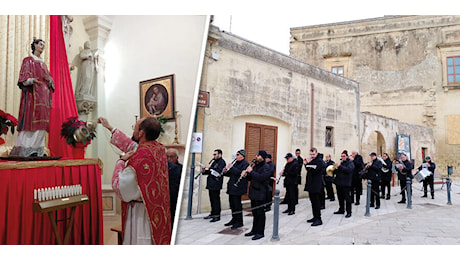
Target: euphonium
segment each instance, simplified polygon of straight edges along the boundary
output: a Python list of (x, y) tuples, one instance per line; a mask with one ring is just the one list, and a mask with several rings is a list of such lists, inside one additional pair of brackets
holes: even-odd
[(335, 164), (331, 165), (329, 165), (326, 169), (327, 176), (328, 175), (331, 177), (333, 177), (333, 172), (339, 167)]

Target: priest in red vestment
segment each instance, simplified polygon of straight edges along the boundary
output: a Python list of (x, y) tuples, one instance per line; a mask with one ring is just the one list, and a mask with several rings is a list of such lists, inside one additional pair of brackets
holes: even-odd
[(125, 153), (117, 162), (112, 179), (112, 187), (122, 201), (122, 218), (123, 244), (144, 244), (167, 245), (171, 244), (171, 223), (168, 166), (166, 156), (165, 147), (160, 143), (156, 141), (161, 131), (161, 126), (159, 121), (152, 117), (144, 118), (137, 121), (132, 138), (140, 143), (138, 144), (116, 128), (112, 127), (105, 118), (100, 117), (97, 121), (112, 132), (111, 142)]
[(50, 111), (52, 104), (52, 94), (54, 91), (54, 83), (49, 71), (41, 56), (45, 48), (45, 42), (40, 39), (36, 39), (31, 43), (32, 52), (31, 56), (25, 58), (23, 61), (18, 81), (18, 86), (22, 91), (18, 123), (17, 127), (19, 134), (10, 155), (26, 157), (33, 156), (44, 157), (45, 139), (46, 135), (49, 130), (49, 125)]

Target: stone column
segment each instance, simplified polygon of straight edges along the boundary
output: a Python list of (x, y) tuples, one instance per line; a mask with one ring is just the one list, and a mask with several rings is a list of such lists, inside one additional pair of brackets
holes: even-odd
[[(90, 46), (96, 60), (96, 73), (93, 84), (95, 99), (96, 100), (90, 112), (85, 115), (85, 113), (79, 115), (80, 119), (96, 122), (99, 115), (105, 115), (105, 82), (104, 78), (105, 70), (104, 48), (105, 46), (112, 27), (112, 18), (109, 16), (97, 15), (99, 16), (89, 16), (83, 19), (83, 23), (88, 34), (89, 38)], [(94, 158), (99, 157), (104, 157), (105, 153), (105, 146), (107, 145), (107, 141), (104, 137), (104, 133), (102, 132), (101, 127), (98, 127), (98, 133), (96, 133), (96, 137), (94, 145), (91, 145), (92, 149), (87, 150), (89, 156)], [(81, 117), (87, 117), (84, 119)]]

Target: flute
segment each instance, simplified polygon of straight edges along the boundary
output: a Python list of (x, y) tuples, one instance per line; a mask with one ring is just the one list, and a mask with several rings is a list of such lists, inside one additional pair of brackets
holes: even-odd
[[(202, 170), (199, 174), (195, 176), (195, 180), (196, 179), (201, 175), (203, 175), (201, 174), (207, 170), (209, 169), (206, 168), (202, 168)], [(211, 165), (214, 161), (214, 159), (211, 159), (209, 163), (207, 164)]]
[[(239, 178), (235, 184), (233, 185), (236, 187), (238, 187), (238, 185), (241, 180), (246, 174), (243, 174), (243, 172), (246, 173), (246, 170), (248, 169), (244, 170), (243, 170)], [(253, 167), (256, 162), (256, 159), (253, 159), (249, 167)]]

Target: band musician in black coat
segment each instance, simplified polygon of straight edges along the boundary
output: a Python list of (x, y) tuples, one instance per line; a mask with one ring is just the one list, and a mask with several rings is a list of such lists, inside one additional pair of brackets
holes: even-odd
[(337, 168), (334, 172), (335, 177), (334, 178), (334, 183), (336, 186), (338, 202), (339, 202), (339, 209), (333, 214), (342, 214), (347, 213), (345, 217), (347, 218), (351, 217), (352, 211), (352, 206), (351, 208), (352, 201), (352, 197), (351, 191), (352, 185), (352, 181), (354, 169), (354, 164), (350, 159), (346, 150), (341, 153), (341, 161), (335, 164)]
[(297, 159), (295, 159), (291, 153), (287, 153), (285, 157), (286, 160), (286, 164), (283, 170), (282, 176), (284, 176), (284, 186), (286, 189), (286, 196), (285, 196), (288, 200), (288, 208), (282, 213), (288, 213), (289, 216), (295, 214), (295, 198), (296, 194), (295, 190), (298, 190), (297, 186), (298, 179), (297, 177), (299, 165), (298, 164)]
[[(243, 216), (242, 199), (242, 195), (246, 194), (248, 186), (248, 182), (245, 178), (240, 179), (242, 171), (247, 169), (246, 168), (250, 165), (245, 158), (246, 154), (245, 150), (241, 149), (236, 153), (236, 157), (234, 162), (232, 165), (231, 163), (226, 166), (224, 170), (224, 176), (229, 177), (227, 184), (227, 193), (229, 197), (229, 204), (231, 209), (232, 215), (232, 219), (227, 223), (223, 225), (227, 226), (231, 226), (231, 229), (235, 229), (239, 228), (243, 226)], [(240, 181), (238, 182), (238, 178)], [(236, 185), (237, 182), (239, 183)]]
[[(333, 177), (326, 174), (324, 176), (324, 181), (327, 197), (324, 199), (328, 199), (331, 201), (335, 201), (335, 196), (333, 188)], [(326, 168), (331, 165), (333, 165), (336, 163), (331, 159), (331, 155), (330, 154), (326, 154), (325, 158)]]
[(380, 195), (379, 191), (381, 176), (381, 171), (382, 165), (381, 161), (377, 159), (377, 155), (374, 151), (370, 155), (371, 161), (366, 164), (367, 172), (365, 175), (365, 179), (371, 180), (371, 190), (370, 203), (370, 207), (374, 207), (375, 205), (375, 209), (380, 209)]
[(402, 196), (401, 201), (397, 202), (402, 204), (406, 202), (406, 193), (407, 179), (408, 177), (411, 181), (413, 178), (412, 171), (414, 167), (413, 163), (410, 161), (405, 153), (401, 153), (400, 157), (401, 157), (398, 167), (396, 167), (397, 172), (398, 170), (398, 179), (400, 184)]
[(245, 236), (253, 236), (251, 240), (257, 240), (263, 238), (264, 236), (265, 223), (266, 219), (264, 207), (267, 193), (267, 183), (270, 177), (271, 173), (270, 167), (266, 164), (265, 159), (267, 155), (266, 151), (260, 149), (256, 157), (256, 163), (253, 167), (249, 166), (246, 171), (243, 171), (242, 174), (250, 182), (248, 195), (251, 201), (251, 205), (253, 218), (253, 223), (252, 228), (250, 232), (245, 234)]
[[(392, 162), (387, 153), (383, 153), (382, 158), (385, 163), (382, 167), (381, 182), (381, 194), (382, 194), (380, 198), (385, 198), (385, 193), (386, 195), (386, 200), (389, 200), (391, 195), (391, 182), (393, 173), (392, 172)], [(387, 192), (384, 191), (387, 190)]]
[(423, 183), (424, 195), (421, 197), (427, 197), (427, 188), (428, 184), (430, 187), (430, 191), (432, 199), (434, 199), (434, 174), (436, 167), (435, 163), (433, 162), (432, 161), (430, 156), (426, 156), (424, 162), (423, 160), (423, 164), (418, 168), (419, 171), (423, 169), (422, 168), (426, 167), (431, 173), (429, 176), (425, 177), (426, 178), (422, 181)]
[(362, 182), (362, 177), (360, 173), (364, 167), (364, 162), (362, 156), (356, 151), (352, 151), (352, 155), (350, 158), (354, 165), (354, 169), (352, 181), (351, 197), (352, 203), (355, 202), (355, 205), (360, 205), (360, 197), (362, 194), (363, 189)]
[(223, 177), (221, 174), (226, 164), (225, 160), (222, 157), (222, 150), (216, 149), (213, 154), (213, 159), (211, 164), (206, 165), (202, 172), (203, 175), (208, 175), (207, 179), (206, 188), (209, 192), (210, 203), (211, 205), (211, 210), (210, 215), (204, 218), (206, 219), (212, 218), (210, 222), (220, 221), (221, 205), (220, 194), (223, 184)]
[(323, 174), (326, 168), (326, 165), (322, 158), (322, 154), (319, 154), (316, 148), (310, 148), (310, 157), (305, 159), (304, 160), (304, 165), (307, 171), (306, 182), (304, 190), (308, 192), (312, 207), (313, 218), (306, 221), (313, 224), (311, 226), (317, 226), (322, 225), (321, 212), (321, 202), (320, 200), (321, 190), (324, 190), (323, 183)]

